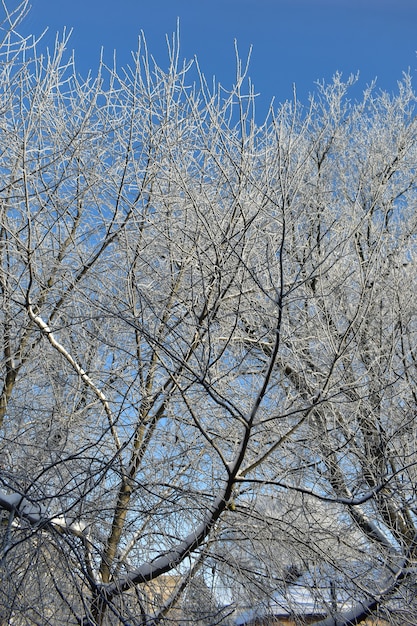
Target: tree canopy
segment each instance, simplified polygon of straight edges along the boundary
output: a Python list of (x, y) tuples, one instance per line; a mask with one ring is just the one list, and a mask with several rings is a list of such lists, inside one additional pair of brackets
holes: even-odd
[(358, 624), (373, 614), (394, 624), (416, 623), (415, 562), (417, 556), (416, 437), (417, 142), (416, 97), (407, 74), (394, 95), (367, 88), (359, 102), (348, 98), (354, 78), (319, 84), (307, 105), (294, 100), (273, 108), (260, 124), (246, 68), (238, 58), (235, 84), (228, 90), (207, 82), (197, 63), (182, 63), (176, 38), (169, 44), (167, 69), (154, 63), (143, 38), (131, 66), (122, 70), (102, 64), (96, 76), (81, 78), (61, 39), (52, 53), (41, 55), (38, 44), (15, 34), (26, 3), (6, 15), (0, 53), (0, 326), (1, 330), (0, 445), (1, 572), (0, 623), (27, 624), (241, 624), (249, 607), (265, 617), (277, 608), (301, 617), (305, 607), (293, 589), (309, 587), (318, 624)]

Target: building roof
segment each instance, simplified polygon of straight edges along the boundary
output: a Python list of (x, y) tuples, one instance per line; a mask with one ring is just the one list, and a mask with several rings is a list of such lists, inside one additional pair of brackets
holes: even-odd
[(319, 576), (312, 572), (306, 572), (293, 582), (282, 587), (280, 591), (275, 592), (272, 597), (253, 606), (246, 607), (239, 613), (234, 622), (235, 626), (241, 626), (259, 621), (269, 616), (287, 618), (293, 616), (323, 618), (332, 611), (343, 612), (350, 609), (358, 599), (353, 597), (352, 590), (348, 591), (343, 586), (343, 582), (336, 577), (324, 576), (322, 571)]

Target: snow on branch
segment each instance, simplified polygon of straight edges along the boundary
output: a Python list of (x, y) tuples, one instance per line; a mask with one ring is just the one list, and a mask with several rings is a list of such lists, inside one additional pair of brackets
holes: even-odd
[(37, 525), (43, 520), (45, 513), (45, 508), (39, 503), (30, 501), (19, 493), (6, 494), (3, 490), (0, 490), (0, 508), (8, 511), (11, 513), (15, 513), (20, 517), (24, 518), (32, 525)]
[(35, 323), (54, 348), (62, 355), (80, 377), (83, 382), (89, 387), (101, 403), (107, 416), (112, 434), (119, 450), (122, 448), (117, 433), (114, 428), (112, 414), (108, 401), (105, 395), (97, 386), (86, 372), (77, 362), (61, 343), (58, 342), (50, 328), (40, 316), (33, 311), (32, 305), (28, 304), (27, 309), (30, 319)]
[(28, 498), (16, 492), (7, 495), (3, 490), (0, 490), (0, 508), (25, 520), (32, 526), (51, 526), (60, 531), (68, 532), (76, 536), (85, 537), (87, 536), (88, 525), (81, 521), (76, 521), (69, 519), (64, 516), (59, 516), (51, 518), (47, 516), (45, 506), (38, 502), (29, 500)]
[(115, 595), (139, 583), (147, 582), (169, 571), (182, 562), (184, 558), (192, 552), (204, 542), (214, 524), (226, 506), (226, 501), (224, 496), (219, 496), (215, 500), (204, 521), (197, 526), (194, 530), (178, 543), (176, 547), (160, 555), (150, 562), (143, 563), (140, 567), (134, 569), (127, 575), (109, 584), (105, 585), (107, 596)]

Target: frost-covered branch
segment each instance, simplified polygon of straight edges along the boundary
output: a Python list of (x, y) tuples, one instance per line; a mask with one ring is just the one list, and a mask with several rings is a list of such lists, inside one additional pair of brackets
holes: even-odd
[(122, 448), (117, 432), (114, 426), (112, 413), (107, 399), (104, 393), (96, 385), (91, 378), (66, 349), (56, 339), (50, 328), (39, 315), (34, 313), (32, 305), (28, 304), (27, 308), (28, 314), (30, 318), (38, 327), (49, 342), (64, 358), (81, 378), (81, 379), (94, 394), (102, 405), (106, 414), (112, 434), (118, 450)]

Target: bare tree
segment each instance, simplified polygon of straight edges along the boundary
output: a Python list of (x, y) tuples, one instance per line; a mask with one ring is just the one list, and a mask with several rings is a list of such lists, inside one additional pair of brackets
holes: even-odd
[(64, 55), (65, 39), (58, 41), (53, 55), (41, 56), (30, 42), (16, 38), (11, 27), (1, 49), (1, 151), (0, 268), (2, 353), (1, 426), (2, 589), (0, 601), (4, 624), (165, 624), (197, 619), (196, 594), (207, 599), (197, 615), (205, 623), (225, 623), (248, 603), (267, 606), (283, 592), (293, 613), (302, 609), (288, 591), (293, 581), (304, 578), (314, 592), (321, 624), (357, 624), (372, 612), (390, 613), (391, 623), (414, 623), (416, 611), (411, 601), (416, 551), (416, 367), (415, 262), (416, 148), (415, 97), (406, 75), (395, 97), (369, 89), (357, 105), (345, 99), (352, 80), (321, 85), (306, 108), (295, 99), (272, 111), (261, 125), (255, 120), (255, 96), (239, 58), (234, 88), (209, 87), (197, 64), (180, 63), (177, 37), (168, 44), (169, 60), (166, 72), (152, 61), (143, 39), (130, 67), (123, 71), (102, 65), (97, 76), (82, 81)]

